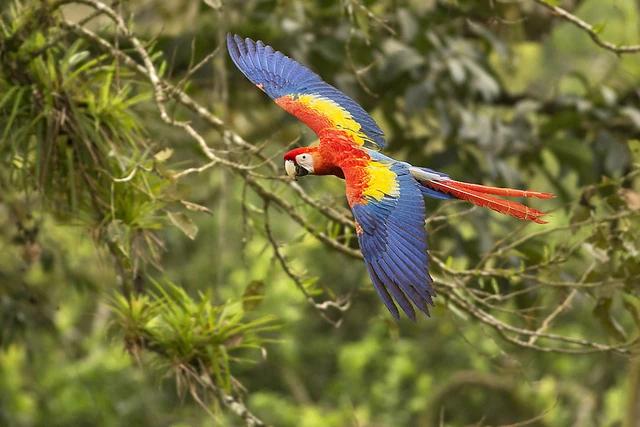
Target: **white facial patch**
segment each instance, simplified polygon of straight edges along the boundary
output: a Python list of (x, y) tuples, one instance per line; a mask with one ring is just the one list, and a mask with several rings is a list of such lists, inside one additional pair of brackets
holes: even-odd
[(296, 163), (301, 167), (307, 170), (309, 174), (314, 174), (313, 158), (311, 154), (305, 153), (303, 153), (296, 156)]

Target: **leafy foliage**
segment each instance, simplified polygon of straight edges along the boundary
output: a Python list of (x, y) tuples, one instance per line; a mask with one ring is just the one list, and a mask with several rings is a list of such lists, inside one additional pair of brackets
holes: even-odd
[(256, 334), (269, 329), (270, 317), (264, 317), (251, 321), (245, 321), (241, 303), (227, 304), (223, 307), (212, 305), (209, 298), (201, 294), (197, 300), (192, 299), (181, 287), (172, 284), (165, 287), (157, 286), (157, 293), (137, 295), (128, 299), (121, 295), (117, 295), (113, 308), (118, 329), (122, 331), (126, 348), (138, 359), (142, 350), (147, 349), (159, 356), (155, 362), (175, 372), (177, 383), (193, 393), (196, 387), (201, 384), (205, 387), (219, 387), (229, 393), (232, 389), (232, 380), (230, 362), (235, 359), (230, 353), (249, 348), (260, 349), (261, 342)]

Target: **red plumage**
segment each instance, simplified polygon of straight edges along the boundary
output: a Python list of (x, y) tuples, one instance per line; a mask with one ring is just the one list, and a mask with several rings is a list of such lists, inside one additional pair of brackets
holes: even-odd
[(486, 207), (503, 214), (509, 215), (522, 220), (527, 220), (542, 224), (547, 223), (542, 219), (545, 213), (513, 201), (500, 199), (491, 195), (500, 195), (510, 197), (531, 197), (545, 199), (554, 198), (553, 194), (525, 190), (521, 190), (486, 186), (461, 182), (453, 180), (431, 180), (422, 183), (429, 187), (460, 199), (465, 200), (482, 207)]
[(528, 190), (523, 190), (508, 188), (495, 187), (450, 180), (451, 182), (455, 183), (455, 186), (486, 194), (490, 194), (508, 197), (523, 197), (530, 198), (548, 199), (556, 197), (553, 194)]

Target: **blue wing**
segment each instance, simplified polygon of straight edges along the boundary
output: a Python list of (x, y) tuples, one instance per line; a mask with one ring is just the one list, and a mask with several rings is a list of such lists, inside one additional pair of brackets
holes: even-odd
[[(285, 97), (290, 97), (294, 100), (304, 95), (312, 96), (322, 101), (329, 101), (344, 111), (348, 118), (354, 120), (367, 141), (382, 149), (385, 145), (384, 134), (369, 114), (358, 104), (352, 99), (334, 87), (323, 81), (318, 75), (299, 63), (259, 41), (255, 42), (249, 38), (243, 39), (239, 36), (227, 34), (227, 45), (230, 56), (234, 63), (246, 77), (276, 101)], [(295, 115), (300, 116), (294, 111), (286, 110)], [(304, 121), (304, 117), (298, 117)]]
[(393, 316), (398, 319), (400, 315), (395, 303), (399, 305), (409, 318), (415, 320), (415, 312), (412, 304), (429, 316), (428, 304), (433, 304), (432, 299), (435, 295), (428, 269), (427, 238), (424, 226), (425, 214), (424, 200), (419, 185), (411, 175), (405, 163), (395, 163), (389, 168), (397, 174), (398, 191), (396, 195), (386, 195), (380, 198), (367, 197), (360, 203), (354, 203), (351, 207), (358, 226), (358, 238), (368, 271), (377, 292)]

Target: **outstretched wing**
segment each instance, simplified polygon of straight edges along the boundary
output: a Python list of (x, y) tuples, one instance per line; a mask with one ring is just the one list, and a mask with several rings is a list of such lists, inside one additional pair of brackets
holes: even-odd
[(227, 34), (228, 50), (232, 60), (247, 78), (272, 98), (281, 107), (305, 123), (320, 137), (327, 132), (340, 132), (358, 145), (371, 144), (380, 149), (385, 145), (384, 134), (369, 114), (352, 99), (334, 87), (326, 83), (316, 74), (306, 67), (259, 41), (255, 42), (249, 38), (243, 39), (237, 35)]
[(391, 313), (398, 319), (399, 313), (394, 301), (401, 307), (408, 317), (415, 320), (415, 312), (412, 304), (429, 316), (428, 304), (433, 304), (432, 299), (435, 295), (432, 285), (432, 280), (428, 272), (427, 238), (424, 226), (425, 212), (424, 200), (418, 184), (412, 177), (405, 163), (388, 163), (372, 160), (358, 173), (346, 174), (348, 200), (357, 223), (357, 230), (360, 246), (371, 278), (377, 292)]

